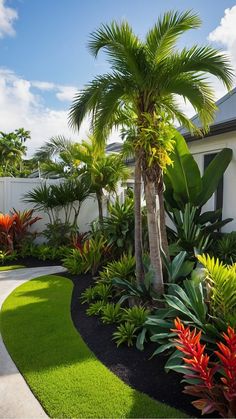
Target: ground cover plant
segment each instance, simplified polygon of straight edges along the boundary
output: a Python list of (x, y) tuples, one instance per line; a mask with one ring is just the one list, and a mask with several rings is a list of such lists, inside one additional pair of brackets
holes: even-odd
[(72, 282), (66, 278), (54, 275), (41, 277), (30, 281), (17, 288), (4, 302), (1, 314), (1, 331), (5, 343), (14, 361), (26, 380), (28, 384), (50, 417), (69, 417), (92, 418), (125, 417), (129, 418), (152, 417), (185, 417), (185, 414), (164, 404), (157, 402), (145, 395), (136, 391), (125, 384), (105, 367), (93, 354), (88, 348), (74, 327), (70, 314), (70, 308), (72, 288)]

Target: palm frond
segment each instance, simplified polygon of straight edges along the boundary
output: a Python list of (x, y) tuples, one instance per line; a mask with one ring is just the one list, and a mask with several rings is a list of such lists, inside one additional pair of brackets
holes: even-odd
[(201, 25), (201, 21), (198, 15), (194, 13), (190, 10), (181, 13), (172, 11), (167, 12), (159, 18), (157, 22), (153, 27), (148, 33), (146, 37), (146, 43), (149, 51), (150, 51), (152, 59), (156, 62), (160, 62), (161, 60), (165, 59), (172, 53), (178, 39), (180, 35), (187, 31), (187, 30), (197, 28)]

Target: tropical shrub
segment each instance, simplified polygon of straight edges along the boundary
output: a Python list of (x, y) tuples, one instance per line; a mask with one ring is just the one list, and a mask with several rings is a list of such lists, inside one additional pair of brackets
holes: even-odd
[[(57, 222), (58, 218), (58, 211), (64, 211), (64, 221), (67, 226), (71, 221), (71, 224), (76, 227), (77, 225), (77, 221), (82, 204), (90, 196), (90, 188), (86, 181), (79, 178), (74, 179), (69, 179), (58, 184), (50, 185), (43, 184), (24, 195), (24, 202), (33, 204), (35, 209), (46, 212), (49, 218), (50, 224)], [(74, 219), (71, 220), (72, 214)]]
[(41, 217), (37, 216), (33, 216), (34, 212), (33, 208), (29, 210), (18, 211), (14, 208), (11, 212), (11, 213), (14, 218), (13, 231), (13, 237), (14, 247), (19, 248), (21, 248), (24, 242), (30, 240), (34, 239), (37, 233), (35, 232), (31, 232), (30, 230), (31, 226), (41, 219)]
[(113, 339), (116, 343), (118, 347), (122, 344), (126, 342), (129, 347), (132, 346), (135, 339), (137, 335), (136, 336), (136, 332), (138, 329), (133, 323), (125, 322), (124, 324), (120, 324), (117, 328), (117, 329), (113, 334)]
[(54, 246), (56, 247), (63, 246), (70, 243), (70, 238), (72, 230), (72, 226), (68, 223), (63, 223), (58, 219), (54, 221), (54, 222), (46, 224), (46, 228), (43, 232), (42, 234), (47, 240), (47, 244), (50, 246)]
[(122, 312), (120, 304), (116, 303), (108, 303), (102, 308), (101, 313), (101, 318), (103, 323), (105, 323), (110, 324), (119, 322), (122, 318)]
[(4, 250), (9, 252), (13, 252), (14, 247), (13, 238), (13, 228), (15, 220), (15, 215), (3, 214), (0, 213), (0, 245), (3, 249)]
[(72, 249), (69, 254), (63, 259), (63, 263), (66, 268), (73, 274), (86, 273), (90, 271), (93, 276), (97, 272), (99, 267), (101, 264), (105, 254), (107, 250), (107, 245), (105, 239), (101, 236), (86, 240), (83, 244), (81, 248)]
[(109, 217), (104, 218), (103, 223), (103, 232), (109, 244), (113, 245), (120, 253), (133, 251), (134, 241), (134, 203), (133, 198), (126, 197), (124, 203), (120, 203), (119, 199), (116, 200), (114, 204), (108, 204)]
[(113, 278), (125, 279), (130, 282), (134, 282), (135, 278), (135, 257), (130, 254), (124, 254), (119, 260), (115, 261), (109, 262), (103, 270), (99, 273), (98, 280), (99, 282), (110, 283), (111, 283)]
[(216, 190), (223, 175), (232, 159), (232, 150), (228, 148), (225, 148), (220, 152), (217, 155), (208, 166), (203, 175), (201, 176), (199, 168), (194, 158), (189, 150), (185, 140), (182, 136), (177, 136), (174, 146), (173, 151), (170, 156), (173, 164), (167, 166), (164, 178), (165, 186), (165, 199), (168, 211), (174, 208), (184, 211), (186, 204), (190, 204), (190, 207), (196, 207), (200, 209), (211, 197)]
[(0, 250), (0, 262), (3, 266), (6, 262), (9, 262), (17, 259), (17, 255), (18, 256), (16, 251), (14, 251), (10, 253), (9, 252)]
[(146, 271), (144, 275), (144, 279), (143, 283), (139, 284), (136, 282), (131, 282), (126, 279), (122, 279), (118, 277), (114, 277), (112, 280), (112, 285), (116, 288), (118, 292), (121, 296), (119, 302), (121, 304), (127, 300), (132, 300), (136, 304), (149, 305), (153, 305), (155, 300), (159, 295), (154, 291), (153, 287), (154, 273), (152, 268), (148, 259), (145, 264), (145, 269)]
[(202, 212), (202, 207), (210, 198), (216, 190), (220, 181), (232, 158), (232, 150), (227, 148), (223, 149), (212, 161), (207, 168), (202, 177), (196, 162), (191, 154), (183, 137), (177, 135), (173, 152), (171, 156), (173, 164), (168, 166), (164, 177), (165, 187), (165, 203), (167, 212), (175, 227), (175, 230), (169, 229), (169, 233), (178, 245), (180, 250), (185, 250), (192, 255), (194, 255), (195, 249), (202, 253), (209, 249), (215, 231), (216, 231), (232, 220), (231, 218), (222, 221), (222, 211), (219, 209), (215, 211)]
[[(169, 284), (168, 291), (163, 297), (163, 308), (158, 308), (154, 314), (149, 316), (143, 326), (142, 330), (139, 334), (137, 340), (137, 344), (138, 349), (142, 350), (147, 337), (150, 336), (150, 340), (158, 344), (158, 346), (153, 355), (157, 355), (166, 351), (173, 352), (173, 344), (169, 342), (169, 334), (174, 320), (177, 316), (182, 318), (183, 322), (202, 331), (203, 335), (203, 339), (211, 343), (213, 349), (214, 348), (216, 339), (220, 337), (220, 333), (226, 329), (226, 324), (224, 320), (219, 317), (212, 317), (209, 308), (206, 283), (197, 278), (194, 280), (184, 280), (181, 286), (177, 284)], [(166, 367), (169, 366), (167, 361)]]
[(194, 255), (195, 251), (202, 253), (209, 249), (216, 233), (214, 232), (233, 219), (229, 219), (222, 221), (221, 218), (221, 210), (212, 211), (206, 212), (201, 214), (201, 209), (193, 206), (189, 203), (181, 210), (174, 208), (170, 211), (167, 212), (176, 229), (176, 231), (168, 227), (169, 232), (171, 232), (172, 238), (174, 237), (179, 250), (186, 250), (190, 255)]
[(203, 277), (207, 283), (208, 298), (209, 304), (209, 310), (212, 316), (219, 317), (228, 324), (234, 327), (236, 324), (236, 265), (225, 265), (217, 259), (208, 255), (199, 255), (198, 259), (205, 269), (201, 274), (201, 278)]
[(90, 316), (92, 316), (96, 315), (96, 316), (100, 315), (103, 309), (106, 304), (104, 301), (100, 300), (99, 300), (95, 302), (90, 304), (86, 311), (86, 314)]
[(123, 309), (122, 320), (133, 324), (137, 327), (141, 327), (147, 319), (147, 317), (150, 313), (150, 310), (146, 309), (145, 307), (139, 306), (133, 306), (133, 307), (125, 309)]
[(214, 355), (218, 358), (217, 361), (211, 359), (207, 353), (204, 345), (200, 343), (201, 335), (201, 331), (197, 333), (195, 328), (192, 332), (189, 327), (185, 327), (183, 323), (177, 318), (175, 321), (175, 329), (171, 329), (175, 337), (172, 341), (180, 355), (183, 362), (182, 366), (171, 365), (170, 369), (184, 374), (184, 382), (188, 384), (185, 387), (184, 392), (198, 398), (191, 403), (204, 414), (216, 412), (222, 417), (227, 418), (236, 417), (236, 334), (233, 328), (229, 326), (226, 333), (222, 334), (223, 341), (217, 342), (218, 350), (214, 351)]
[(233, 232), (228, 234), (224, 234), (222, 238), (215, 243), (214, 244), (214, 249), (212, 249), (215, 256), (216, 256), (222, 261), (226, 264), (232, 264), (236, 262), (236, 232)]
[(186, 260), (187, 254), (187, 252), (183, 251), (178, 254), (171, 260), (170, 259), (169, 261), (164, 253), (162, 253), (162, 260), (164, 264), (167, 274), (167, 282), (170, 283), (175, 283), (182, 279), (186, 278), (192, 271), (194, 266), (194, 262), (193, 262)]
[(88, 287), (81, 295), (80, 299), (83, 305), (84, 304), (88, 303), (89, 304), (96, 299), (97, 294), (96, 293), (95, 287)]

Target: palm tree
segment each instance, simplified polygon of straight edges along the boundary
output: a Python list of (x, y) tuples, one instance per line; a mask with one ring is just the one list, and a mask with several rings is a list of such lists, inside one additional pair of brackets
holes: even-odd
[(91, 193), (95, 193), (97, 200), (100, 224), (102, 225), (103, 221), (103, 202), (104, 194), (103, 189), (110, 193), (115, 192), (119, 181), (127, 179), (129, 172), (123, 161), (123, 157), (115, 154), (106, 155), (105, 148), (100, 146), (95, 136), (91, 135), (87, 141), (82, 141), (82, 143), (74, 142), (62, 136), (54, 137), (43, 145), (34, 155), (35, 160), (42, 162), (42, 170), (45, 176), (59, 175), (60, 177), (75, 178), (79, 178), (85, 185), (89, 185)]
[(106, 154), (105, 147), (98, 146), (98, 142), (95, 136), (91, 135), (88, 141), (83, 141), (82, 143), (77, 145), (74, 151), (74, 158), (78, 163), (82, 174), (82, 178), (90, 184), (92, 192), (96, 194), (97, 202), (98, 204), (99, 220), (101, 227), (103, 224), (103, 202), (104, 194), (103, 189), (110, 193), (116, 192), (118, 181), (128, 179), (129, 171), (124, 162), (122, 156), (115, 154)]
[(9, 174), (14, 174), (15, 170), (18, 166), (21, 172), (21, 167), (22, 159), (26, 154), (27, 148), (24, 144), (26, 140), (30, 138), (30, 132), (26, 131), (22, 128), (9, 133), (0, 132), (0, 163), (3, 170), (3, 175), (5, 176)]
[[(96, 31), (91, 34), (89, 44), (90, 51), (95, 58), (102, 48), (107, 55), (112, 70), (108, 73), (98, 76), (76, 95), (69, 116), (70, 125), (79, 128), (86, 115), (91, 114), (92, 122), (97, 139), (101, 139), (106, 137), (115, 115), (123, 105), (128, 103), (132, 108), (136, 116), (134, 121), (137, 127), (137, 140), (134, 145), (136, 160), (136, 182), (140, 182), (140, 165), (142, 168), (145, 186), (148, 217), (150, 253), (151, 262), (155, 271), (155, 287), (159, 292), (163, 292), (162, 270), (160, 260), (160, 239), (156, 221), (155, 184), (162, 190), (161, 184), (163, 168), (158, 163), (158, 159), (153, 159), (153, 155), (149, 157), (148, 146), (144, 151), (145, 130), (151, 125), (153, 135), (146, 135), (147, 141), (152, 144), (152, 150), (158, 158), (159, 143), (160, 139), (153, 128), (158, 127), (160, 116), (163, 112), (185, 126), (192, 131), (196, 128), (181, 110), (176, 96), (180, 96), (189, 101), (198, 114), (205, 129), (212, 120), (216, 108), (214, 104), (214, 95), (209, 83), (206, 78), (207, 74), (212, 74), (222, 81), (227, 88), (231, 87), (233, 72), (227, 57), (217, 50), (209, 46), (194, 46), (190, 48), (185, 48), (181, 51), (177, 50), (176, 44), (181, 34), (188, 30), (200, 27), (201, 21), (197, 15), (190, 11), (180, 13), (171, 11), (162, 16), (147, 34), (144, 41), (140, 40), (135, 34), (127, 22), (118, 23), (114, 22), (109, 25), (103, 25)], [(137, 195), (140, 190), (136, 189)], [(136, 201), (139, 196), (135, 195)]]

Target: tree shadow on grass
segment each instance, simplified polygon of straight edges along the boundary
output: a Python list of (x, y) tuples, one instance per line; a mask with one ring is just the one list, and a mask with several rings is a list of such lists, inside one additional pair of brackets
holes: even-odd
[(25, 373), (59, 367), (63, 365), (72, 365), (79, 362), (83, 362), (90, 358), (90, 353), (85, 344), (76, 331), (71, 320), (70, 311), (70, 307), (72, 287), (70, 280), (61, 277), (53, 276), (48, 277), (47, 276), (29, 281), (17, 289), (4, 302), (1, 314), (1, 330), (4, 342), (11, 356), (19, 369)]

